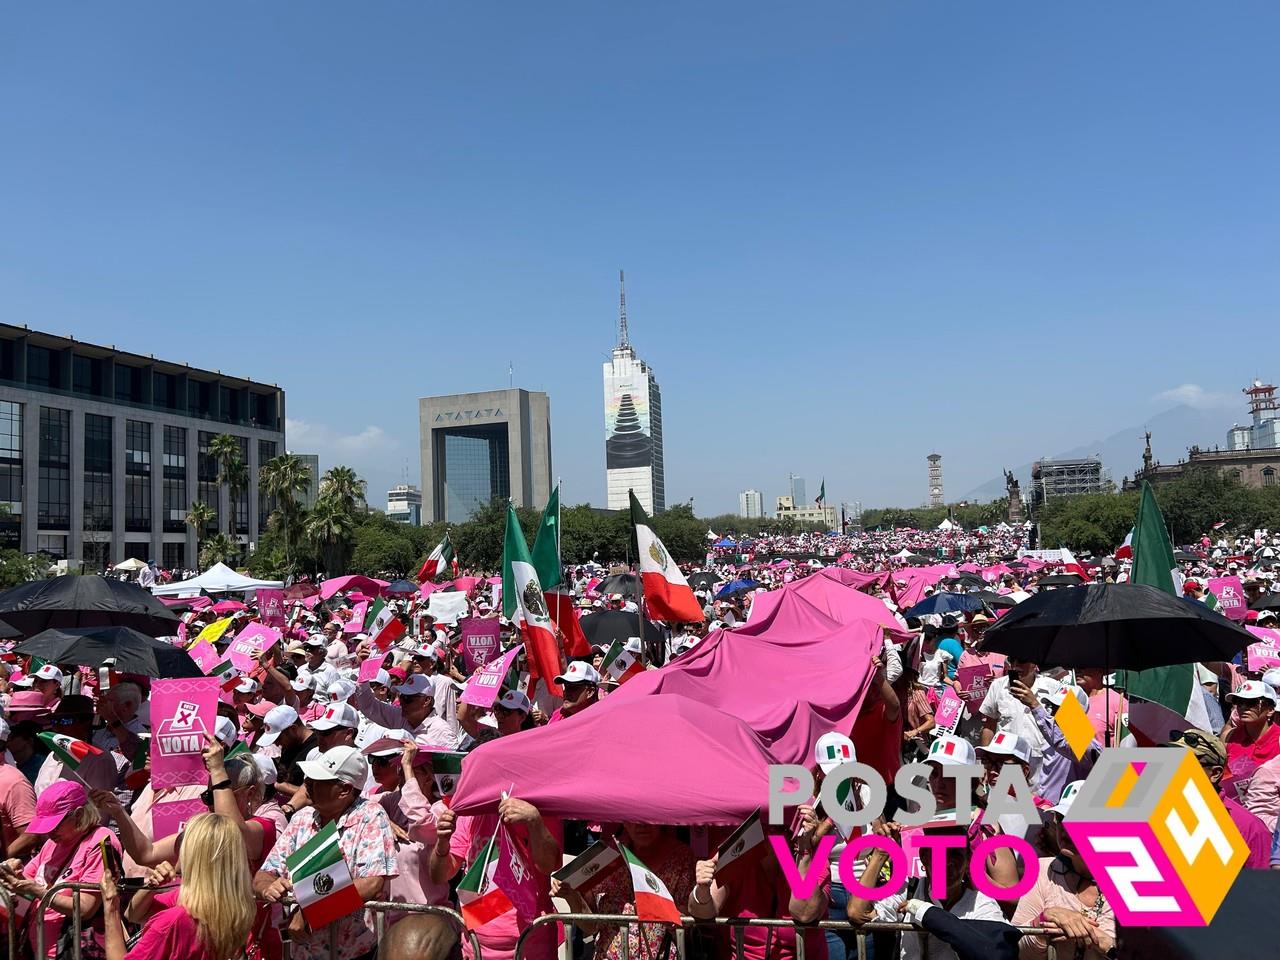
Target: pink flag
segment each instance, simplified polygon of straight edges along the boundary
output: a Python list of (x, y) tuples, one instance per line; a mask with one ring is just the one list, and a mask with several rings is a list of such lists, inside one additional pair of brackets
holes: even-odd
[(1228, 576), (1209, 579), (1207, 583), (1208, 590), (1217, 598), (1219, 605), (1219, 612), (1224, 616), (1230, 619), (1239, 621), (1245, 619), (1248, 608), (1248, 604), (1243, 592), (1242, 582), (1238, 576)]
[(960, 697), (965, 703), (969, 716), (976, 716), (985, 697), (994, 672), (991, 664), (983, 662), (966, 663), (963, 656), (960, 664), (957, 668), (956, 678), (961, 688)]
[(217, 677), (198, 678), (156, 679), (151, 688), (151, 718), (153, 730), (150, 746), (152, 787), (158, 789), (194, 784), (203, 786), (208, 780), (201, 753), (205, 745), (204, 735), (213, 732), (216, 719), (220, 685)]
[(352, 610), (352, 617), (343, 627), (343, 634), (357, 634), (362, 632), (369, 604), (368, 600), (353, 605)]
[(359, 682), (371, 682), (375, 681), (379, 672), (383, 667), (385, 657), (381, 654), (376, 654), (362, 661), (359, 669), (358, 678)]
[(952, 687), (948, 686), (943, 689), (939, 704), (935, 711), (935, 722), (939, 731), (947, 733), (954, 733), (964, 707), (964, 703)]
[(498, 861), (493, 874), (493, 881), (506, 895), (516, 910), (518, 918), (530, 919), (538, 916), (537, 888), (529, 858), (507, 828), (503, 824), (499, 829), (499, 842)]
[(512, 664), (515, 660), (523, 645), (519, 644), (506, 651), (502, 656), (490, 661), (475, 671), (470, 677), (460, 698), (461, 702), (484, 708), (490, 708), (497, 698), (500, 689)]

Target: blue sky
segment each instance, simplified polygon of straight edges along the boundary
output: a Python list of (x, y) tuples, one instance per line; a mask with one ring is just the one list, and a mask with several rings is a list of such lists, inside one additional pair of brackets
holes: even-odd
[(693, 499), (700, 513), (733, 509), (742, 487), (782, 494), (788, 471), (826, 481), (829, 500), (913, 504), (924, 498), (925, 454), (943, 452), (949, 492), (960, 494), (1008, 466), (1105, 436), (1188, 398), (1240, 419), (1239, 389), (1251, 376), (1280, 377), (1271, 351), (1278, 294), (1278, 12), (1273, 4), (761, 3), (281, 3), (16, 5), (0, 38), (0, 299), (6, 320), (285, 385), (292, 447), (356, 466), (369, 480), (372, 503), (403, 473), (418, 481), (417, 397), (504, 386), (512, 360), (517, 384), (551, 393), (555, 460), (568, 502), (603, 501), (602, 363), (613, 343), (619, 266), (627, 270), (632, 340), (663, 386), (668, 503)]

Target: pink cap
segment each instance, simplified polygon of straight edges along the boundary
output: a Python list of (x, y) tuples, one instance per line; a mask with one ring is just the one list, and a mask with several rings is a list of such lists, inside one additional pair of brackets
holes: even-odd
[(62, 821), (66, 814), (85, 805), (88, 801), (88, 795), (83, 785), (75, 781), (67, 780), (58, 780), (42, 792), (36, 802), (35, 815), (28, 825), (27, 830), (33, 834), (47, 834), (53, 831)]
[(265, 718), (268, 713), (278, 705), (264, 700), (260, 700), (245, 705), (246, 711), (258, 717)]

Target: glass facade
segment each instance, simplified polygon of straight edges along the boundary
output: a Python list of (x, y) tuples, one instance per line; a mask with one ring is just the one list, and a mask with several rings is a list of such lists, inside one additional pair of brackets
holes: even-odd
[(216, 433), (200, 431), (198, 437), (197, 480), (197, 499), (208, 505), (213, 510), (213, 519), (200, 536), (217, 533), (220, 526), (220, 488), (218, 482), (218, 461), (209, 450)]
[(162, 567), (169, 570), (182, 569), (186, 566), (186, 543), (173, 543), (165, 542), (162, 546)]
[(245, 472), (244, 478), (245, 482), (242, 488), (237, 489), (233, 492), (232, 509), (232, 514), (235, 520), (233, 533), (245, 535), (250, 534), (249, 519), (249, 439), (244, 437), (237, 437), (240, 450), (240, 456)]
[(84, 427), (84, 509), (83, 518), (84, 530), (87, 535), (112, 531), (112, 418), (93, 414), (85, 414)]
[[(71, 419), (69, 410), (41, 406), (40, 411), (37, 522), (40, 529), (66, 530), (70, 528), (70, 475)], [(59, 559), (65, 558), (65, 539)]]
[[(275, 498), (267, 495), (259, 485), (259, 495), (258, 534), (261, 535), (267, 531), (271, 512), (275, 510), (276, 506)], [(277, 455), (277, 443), (270, 441), (258, 440), (258, 466), (259, 470)]]
[(151, 496), (152, 492), (152, 424), (142, 421), (126, 420), (125, 478), (125, 531), (130, 532), (150, 532), (152, 528)]
[(37, 534), (37, 551), (48, 555), (55, 560), (67, 559), (67, 542), (68, 538), (66, 534), (51, 535), (47, 534)]
[[(186, 493), (187, 474), (186, 455), (186, 428), (165, 426), (163, 441), (163, 497), (164, 507), (163, 528), (164, 532), (184, 532), (186, 528), (185, 519), (189, 505)], [(165, 544), (166, 550), (171, 545)]]
[(478, 509), (496, 498), (503, 501), (510, 496), (509, 443), (507, 424), (496, 424), (491, 426), (466, 427), (441, 431), (443, 455), (441, 465), (446, 497), (446, 521), (463, 522)]
[(0, 547), (19, 548), (21, 536), (23, 478), (22, 463), (22, 405), (14, 402), (0, 401)]

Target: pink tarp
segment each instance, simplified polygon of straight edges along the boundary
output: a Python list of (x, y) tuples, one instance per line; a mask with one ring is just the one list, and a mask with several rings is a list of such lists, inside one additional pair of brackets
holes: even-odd
[(615, 693), (576, 717), (484, 743), (468, 756), (451, 807), (463, 815), (493, 811), (504, 790), (535, 805), (543, 815), (610, 822), (637, 821), (664, 824), (709, 824), (736, 825), (768, 802), (768, 765), (777, 761), (745, 723), (707, 704), (669, 694), (624, 698)]
[(829, 567), (817, 571), (816, 575), (829, 578), (847, 586), (851, 586), (860, 590), (872, 585), (883, 588), (887, 583), (890, 574), (886, 571), (880, 571), (873, 573), (867, 573), (839, 567)]
[(906, 610), (923, 600), (925, 589), (936, 584), (944, 577), (956, 575), (956, 568), (954, 564), (938, 564), (925, 567), (906, 567), (894, 572), (895, 580), (900, 583), (905, 581), (905, 587), (898, 587), (898, 607), (902, 610)]
[(370, 596), (380, 596), (383, 588), (389, 585), (388, 581), (371, 578), (360, 575), (348, 575), (327, 580), (321, 584), (319, 594), (322, 600), (327, 600), (341, 592), (351, 590), (358, 590)]
[(419, 588), (419, 596), (426, 599), (432, 592), (443, 588), (441, 586), (433, 582), (428, 581), (421, 584)]

